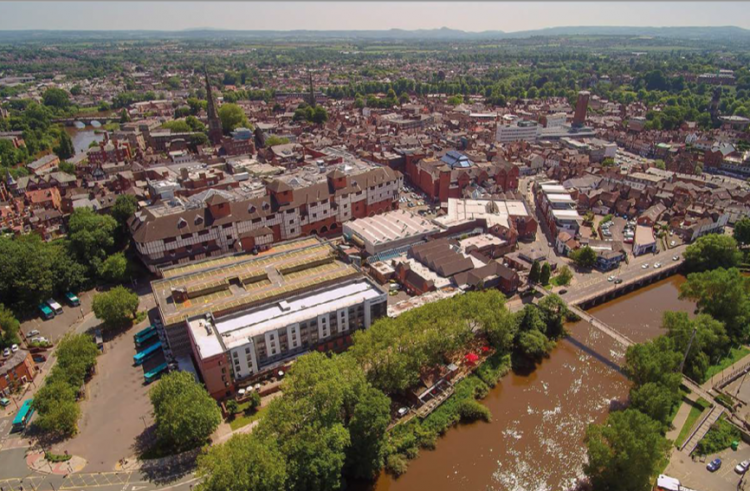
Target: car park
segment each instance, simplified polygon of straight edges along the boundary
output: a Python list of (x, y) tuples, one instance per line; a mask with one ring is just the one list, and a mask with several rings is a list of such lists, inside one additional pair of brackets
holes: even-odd
[(722, 460), (719, 458), (717, 458), (708, 463), (706, 468), (711, 472), (715, 472), (719, 470), (720, 469), (722, 464)]
[(27, 336), (27, 338), (31, 338), (40, 334), (40, 331), (35, 329), (33, 330), (28, 331)]

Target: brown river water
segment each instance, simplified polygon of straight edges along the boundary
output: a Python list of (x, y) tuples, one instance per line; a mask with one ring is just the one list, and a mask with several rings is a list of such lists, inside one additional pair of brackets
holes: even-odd
[[(549, 357), (529, 374), (510, 373), (494, 388), (483, 402), (492, 411), (492, 422), (461, 425), (451, 429), (440, 439), (434, 451), (422, 451), (410, 464), (407, 473), (396, 479), (384, 473), (373, 483), (352, 485), (350, 489), (373, 491), (451, 490), (554, 491), (570, 489), (581, 474), (586, 452), (583, 440), (588, 424), (603, 422), (610, 409), (619, 407), (627, 401), (629, 382), (619, 371), (625, 350), (611, 338), (584, 322), (568, 325), (569, 337), (559, 342)], [(662, 312), (668, 310), (693, 311), (694, 304), (678, 299), (678, 289), (685, 277), (675, 276), (591, 309), (592, 314), (638, 343), (659, 335)]]

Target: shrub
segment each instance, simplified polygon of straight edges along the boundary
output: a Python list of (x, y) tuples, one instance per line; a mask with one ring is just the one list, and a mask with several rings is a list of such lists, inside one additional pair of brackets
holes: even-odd
[(697, 449), (698, 455), (707, 455), (715, 453), (730, 447), (733, 441), (740, 439), (740, 431), (729, 423), (723, 417), (714, 424), (702, 440), (698, 444)]
[(399, 454), (393, 454), (389, 455), (386, 461), (386, 467), (387, 471), (395, 476), (399, 476), (405, 473), (408, 467), (408, 461), (403, 455)]
[(467, 399), (461, 402), (459, 406), (459, 413), (462, 420), (473, 421), (482, 420), (488, 422), (491, 420), (491, 413), (488, 408), (475, 400)]

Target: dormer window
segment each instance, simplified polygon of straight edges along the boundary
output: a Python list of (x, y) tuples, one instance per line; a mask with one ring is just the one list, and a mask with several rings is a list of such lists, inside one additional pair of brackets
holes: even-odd
[(248, 211), (250, 213), (255, 213), (256, 211), (256, 207), (254, 205), (250, 205)]
[(199, 215), (196, 215), (194, 220), (194, 224), (197, 225), (199, 225), (203, 223), (204, 221), (203, 217)]
[(270, 208), (270, 204), (269, 203), (264, 201), (261, 206), (264, 210), (268, 210)]
[(180, 218), (178, 221), (178, 225), (177, 223), (178, 228), (182, 228), (186, 226), (187, 226), (187, 222), (184, 218)]

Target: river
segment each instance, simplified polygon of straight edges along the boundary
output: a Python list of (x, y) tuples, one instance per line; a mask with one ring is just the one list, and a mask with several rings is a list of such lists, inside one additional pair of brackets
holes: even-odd
[(91, 126), (85, 126), (83, 123), (77, 122), (75, 126), (65, 128), (65, 130), (69, 135), (71, 137), (76, 154), (85, 153), (92, 142), (97, 142), (102, 141), (104, 136), (103, 133), (95, 133), (102, 125), (98, 122), (94, 121)]
[[(560, 341), (549, 357), (530, 374), (510, 373), (494, 388), (483, 402), (492, 411), (492, 422), (461, 425), (448, 431), (438, 442), (435, 451), (423, 451), (410, 464), (407, 473), (396, 480), (384, 472), (373, 484), (356, 488), (370, 491), (461, 490), (540, 491), (569, 489), (582, 473), (585, 456), (584, 435), (588, 424), (603, 422), (611, 408), (619, 407), (627, 401), (629, 383), (618, 367), (623, 362), (624, 349), (612, 339), (583, 321), (568, 325), (569, 337)], [(664, 310), (693, 311), (694, 304), (678, 299), (678, 289), (685, 277), (675, 276), (592, 309), (593, 314), (635, 341), (643, 341), (661, 334), (660, 323)]]

